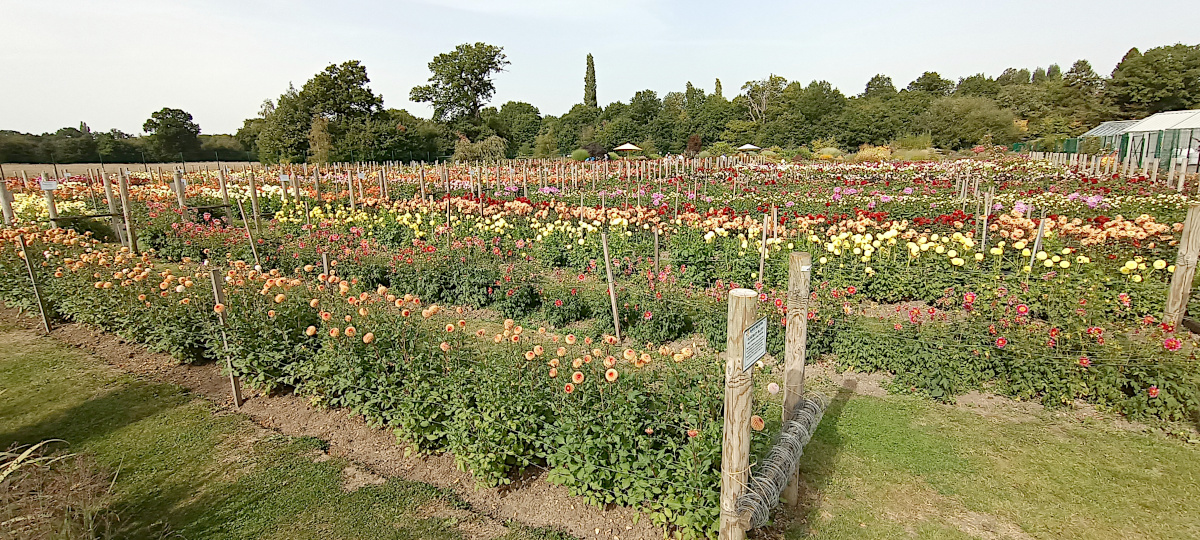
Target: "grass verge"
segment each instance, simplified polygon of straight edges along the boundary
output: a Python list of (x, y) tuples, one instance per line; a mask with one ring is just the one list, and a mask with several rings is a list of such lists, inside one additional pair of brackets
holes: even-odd
[(350, 463), (324, 455), (325, 442), (314, 438), (281, 436), (258, 428), (242, 415), (220, 413), (212, 404), (173, 385), (145, 382), (83, 357), (80, 352), (23, 330), (0, 326), (0, 447), (32, 444), (47, 439), (63, 439), (58, 448), (87, 456), (112, 476), (110, 508), (118, 517), (106, 536), (114, 538), (258, 538), (317, 539), (348, 538), (453, 539), (465, 537), (500, 537), (510, 540), (562, 540), (570, 537), (553, 531), (519, 526), (503, 527), (471, 512), (455, 494), (424, 484), (394, 479), (348, 491), (343, 488), (343, 471)]
[(840, 392), (801, 461), (807, 491), (797, 521), (785, 526), (786, 538), (834, 538), (1023, 539), (1200, 538), (1200, 447), (1156, 433), (1143, 433), (1122, 429), (1107, 419), (1080, 418), (1044, 410), (1022, 415), (990, 415), (910, 397), (868, 397)]

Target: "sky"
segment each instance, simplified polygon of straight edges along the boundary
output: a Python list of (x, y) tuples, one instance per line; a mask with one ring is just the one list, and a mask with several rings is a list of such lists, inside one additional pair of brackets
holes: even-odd
[(688, 81), (710, 92), (719, 77), (727, 98), (733, 97), (744, 82), (776, 74), (797, 81), (827, 80), (848, 95), (858, 94), (872, 74), (884, 73), (900, 88), (927, 70), (954, 80), (980, 72), (995, 76), (1008, 67), (1035, 67), (1058, 63), (1065, 72), (1076, 59), (1088, 59), (1100, 74), (1107, 75), (1130, 47), (1147, 48), (1178, 43), (1200, 44), (1200, 23), (1193, 0), (1093, 1), (992, 1), (727, 2), (644, 0), (428, 0), (319, 2), (306, 0), (0, 0), (0, 128), (41, 134), (85, 122), (94, 130), (118, 129), (135, 135), (152, 112), (167, 106), (190, 112), (205, 134), (232, 133), (257, 112), (264, 99), (276, 99), (291, 83), (298, 87), (327, 65), (353, 59), (362, 61), (383, 104), (429, 118), (429, 106), (408, 101), (410, 88), (428, 82), (428, 61), (462, 43), (484, 42), (502, 47), (512, 65), (495, 77), (494, 106), (513, 100), (530, 102), (544, 114), (561, 115), (582, 99), (586, 54), (595, 55), (599, 104), (628, 100), (638, 90), (682, 91)]

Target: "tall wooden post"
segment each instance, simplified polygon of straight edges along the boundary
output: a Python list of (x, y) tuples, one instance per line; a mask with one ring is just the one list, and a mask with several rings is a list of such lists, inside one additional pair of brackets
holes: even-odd
[(7, 226), (15, 226), (15, 216), (11, 204), (12, 200), (11, 195), (7, 187), (6, 182), (1, 173), (0, 176), (0, 209), (2, 207), (4, 223)]
[(124, 224), (126, 232), (128, 245), (132, 253), (139, 254), (136, 232), (132, 219), (131, 208), (132, 203), (129, 192), (129, 185), (128, 174), (122, 174), (119, 179), (119, 190), (121, 201)]
[(660, 251), (659, 247), (660, 233), (658, 228), (658, 224), (655, 224), (654, 231), (654, 267), (656, 275), (660, 272)]
[(184, 209), (186, 205), (185, 202), (185, 191), (182, 171), (176, 170), (173, 176), (173, 190), (176, 192), (178, 204), (180, 209)]
[(419, 177), (421, 197), (423, 201), (426, 197), (425, 172), (425, 166), (424, 162), (421, 162), (419, 170)]
[(764, 212), (762, 225), (763, 225), (761, 237), (760, 262), (758, 276), (758, 282), (763, 284), (764, 288), (766, 283), (765, 278), (765, 259), (767, 255), (768, 248), (767, 241), (767, 233), (768, 217)]
[[(789, 272), (785, 337), (785, 356), (782, 421), (787, 422), (791, 420), (797, 407), (803, 399), (805, 376), (807, 321), (812, 258), (809, 252), (792, 252), (789, 257)], [(799, 473), (797, 469), (792, 474), (783, 495), (789, 506), (794, 507), (799, 504)]]
[(123, 215), (119, 213), (116, 196), (114, 194), (112, 187), (112, 183), (108, 175), (102, 173), (101, 176), (104, 195), (107, 201), (110, 217), (110, 225), (115, 231), (120, 242), (124, 245), (128, 245), (126, 230), (124, 224)]
[[(41, 182), (46, 180), (46, 174), (43, 172), (39, 182), (39, 187), (42, 191), (45, 199), (48, 211), (49, 217), (53, 227), (59, 227), (58, 220), (57, 222), (58, 214), (56, 204), (53, 193), (53, 190), (42, 187)], [(57, 177), (53, 182), (57, 183)]]
[(1197, 264), (1197, 259), (1200, 254), (1200, 229), (1200, 207), (1200, 203), (1190, 205), (1184, 224), (1177, 258), (1166, 301), (1166, 306), (1162, 322), (1172, 325), (1178, 326), (1186, 309)]
[(778, 240), (780, 224), (779, 223), (777, 206), (772, 205), (772, 218), (771, 222), (772, 236), (773, 239)]
[(218, 179), (219, 189), (221, 193), (223, 204), (228, 212), (232, 214), (230, 206), (228, 191), (224, 171), (223, 169), (218, 169)]
[[(1046, 222), (1045, 219), (1045, 210), (1042, 210), (1042, 214), (1039, 223), (1038, 229), (1030, 255), (1029, 264), (1030, 271), (1032, 274), (1037, 254), (1041, 249), (1042, 242), (1044, 235)], [(1032, 208), (1029, 213), (1032, 215)]]
[(221, 334), (223, 346), (226, 356), (232, 393), (236, 407), (240, 408), (243, 402), (239, 380), (233, 371), (232, 359), (229, 355), (229, 348), (225, 328), (227, 324), (225, 312), (227, 309), (225, 297), (223, 293), (222, 278), (218, 269), (213, 268), (209, 270), (211, 279), (215, 304), (224, 307), (217, 313), (221, 326)]
[(745, 490), (749, 475), (749, 456), (751, 439), (752, 381), (751, 374), (743, 369), (744, 345), (744, 332), (754, 322), (757, 297), (757, 292), (749, 289), (735, 289), (730, 291), (728, 299), (727, 328), (727, 344), (725, 354), (725, 385), (719, 528), (719, 540), (745, 540), (746, 525), (739, 517), (736, 510), (737, 499)]
[(602, 242), (604, 259), (608, 285), (608, 290), (612, 313), (616, 339), (621, 340), (619, 319), (615, 285), (613, 277), (606, 232), (602, 232)]
[(290, 179), (287, 174), (281, 172), (278, 178), (279, 183), (281, 191), (280, 190), (281, 198), (281, 203), (286, 203), (289, 199), (289, 188), (285, 177)]
[[(248, 178), (249, 191), (253, 217), (256, 231), (260, 230), (260, 214), (257, 190), (257, 186), (254, 173), (251, 171)], [(241, 218), (245, 222), (246, 218), (243, 210)]]

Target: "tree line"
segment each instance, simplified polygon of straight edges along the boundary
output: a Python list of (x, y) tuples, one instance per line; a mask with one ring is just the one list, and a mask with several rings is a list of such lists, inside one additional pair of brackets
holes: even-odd
[(1087, 60), (1077, 60), (1064, 72), (1060, 66), (1008, 69), (994, 77), (980, 73), (952, 81), (930, 70), (901, 88), (884, 74), (873, 76), (859, 93), (847, 95), (827, 81), (793, 82), (777, 75), (746, 82), (728, 99), (718, 78), (708, 91), (688, 82), (683, 90), (661, 94), (649, 89), (636, 92), (630, 99), (599, 106), (594, 57), (587, 55), (582, 100), (562, 116), (544, 115), (531, 103), (511, 100), (497, 107), (489, 105), (496, 88), (491, 78), (510, 64), (501, 46), (466, 43), (429, 61), (429, 83), (410, 89), (410, 100), (432, 105), (432, 119), (419, 118), (404, 110), (384, 108), (382, 96), (370, 89), (366, 67), (354, 60), (329, 66), (296, 89), (293, 85), (277, 98), (265, 100), (257, 116), (246, 120), (236, 134), (204, 137), (185, 111), (161, 109), (144, 125), (147, 137), (133, 137), (115, 130), (94, 134), (83, 125), (40, 136), (0, 131), (0, 161), (136, 161), (143, 155), (148, 159), (212, 159), (204, 154), (241, 153), (267, 163), (406, 160), (435, 160), (452, 154), (459, 159), (495, 159), (503, 157), (554, 157), (570, 153), (600, 156), (629, 141), (639, 146), (646, 155), (693, 153), (706, 149), (721, 153), (744, 143), (789, 150), (856, 149), (866, 145), (886, 145), (913, 135), (933, 146), (954, 150), (984, 143), (1007, 144), (1023, 140), (1050, 144), (1082, 133), (1106, 120), (1141, 118), (1162, 111), (1200, 107), (1200, 45), (1175, 44), (1146, 50), (1130, 49), (1108, 76), (1099, 75)]
[(246, 161), (255, 157), (247, 151), (247, 146), (231, 135), (203, 135), (190, 114), (180, 109), (164, 108), (152, 114), (143, 125), (146, 136), (136, 136), (114, 129), (107, 131), (93, 131), (85, 122), (76, 127), (64, 127), (52, 133), (32, 134), (0, 129), (0, 163), (123, 163), (221, 160), (226, 161)]

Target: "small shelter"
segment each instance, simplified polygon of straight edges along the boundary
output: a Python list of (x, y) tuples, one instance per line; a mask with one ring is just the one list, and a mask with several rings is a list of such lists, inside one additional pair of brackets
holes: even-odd
[(1119, 148), (1122, 138), (1125, 129), (1137, 123), (1137, 120), (1125, 120), (1123, 121), (1112, 121), (1104, 122), (1078, 137), (1078, 139), (1095, 138), (1101, 138), (1101, 148), (1105, 150), (1111, 150)]
[(747, 143), (737, 148), (737, 150), (745, 152), (750, 151), (756, 151), (761, 149), (753, 144)]
[(615, 151), (641, 151), (641, 148), (631, 143), (626, 143), (614, 148)]
[(1124, 128), (1120, 149), (1120, 155), (1123, 160), (1130, 155), (1140, 165), (1147, 160), (1158, 159), (1163, 166), (1176, 161), (1185, 163), (1190, 172), (1194, 172), (1200, 161), (1200, 109), (1162, 112), (1150, 116)]

